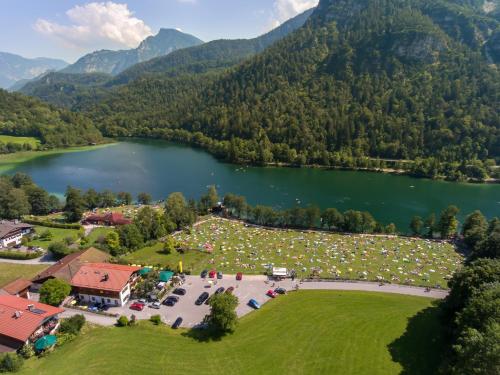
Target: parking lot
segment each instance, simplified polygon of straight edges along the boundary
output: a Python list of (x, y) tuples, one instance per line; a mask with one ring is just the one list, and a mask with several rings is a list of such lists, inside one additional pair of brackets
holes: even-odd
[[(214, 294), (217, 288), (222, 287), (226, 289), (231, 286), (235, 288), (233, 294), (239, 298), (239, 304), (237, 311), (238, 316), (242, 316), (254, 310), (247, 305), (249, 300), (253, 298), (261, 304), (267, 302), (270, 298), (266, 296), (266, 292), (270, 289), (282, 286), (288, 289), (292, 286), (291, 281), (286, 281), (282, 283), (276, 283), (272, 288), (273, 282), (268, 282), (266, 276), (255, 276), (245, 275), (241, 281), (237, 281), (235, 275), (224, 275), (223, 279), (216, 280), (207, 278), (203, 279), (198, 275), (196, 276), (186, 276), (185, 282), (181, 287), (186, 289), (186, 295), (179, 297), (179, 301), (173, 307), (161, 305), (160, 309), (153, 309), (147, 304), (143, 311), (130, 310), (130, 306), (134, 301), (129, 301), (126, 306), (109, 308), (108, 312), (130, 317), (133, 313), (139, 319), (149, 319), (150, 316), (159, 314), (163, 322), (170, 325), (179, 317), (183, 318), (182, 327), (192, 327), (197, 325), (202, 322), (204, 318), (209, 312), (210, 308), (206, 303), (199, 306), (195, 305), (196, 299), (205, 291), (211, 295)], [(213, 284), (209, 284), (209, 280), (213, 280)]]

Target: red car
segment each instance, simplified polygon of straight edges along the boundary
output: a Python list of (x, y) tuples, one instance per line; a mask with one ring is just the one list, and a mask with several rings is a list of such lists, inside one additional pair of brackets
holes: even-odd
[(234, 290), (234, 287), (231, 286), (227, 288), (225, 292), (227, 294), (232, 294)]
[(236, 275), (236, 280), (241, 281), (243, 276), (244, 275), (240, 272), (239, 271)]
[(211, 270), (209, 273), (209, 278), (216, 278), (217, 273), (216, 272), (215, 270)]
[(142, 311), (144, 309), (145, 305), (145, 304), (137, 302), (133, 303), (130, 307), (130, 309), (138, 311)]
[(272, 290), (268, 290), (266, 294), (268, 296), (272, 298), (274, 298), (278, 295), (277, 294), (276, 292)]

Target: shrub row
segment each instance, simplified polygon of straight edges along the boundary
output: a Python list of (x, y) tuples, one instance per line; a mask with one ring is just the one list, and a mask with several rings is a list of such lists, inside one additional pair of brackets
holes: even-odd
[(79, 224), (75, 223), (57, 223), (50, 221), (46, 220), (32, 219), (23, 219), (24, 222), (29, 224), (55, 228), (66, 229), (80, 229), (83, 227)]
[(43, 255), (42, 251), (29, 252), (29, 253), (17, 251), (0, 251), (0, 258), (8, 259), (21, 260), (25, 260), (34, 259), (39, 257)]

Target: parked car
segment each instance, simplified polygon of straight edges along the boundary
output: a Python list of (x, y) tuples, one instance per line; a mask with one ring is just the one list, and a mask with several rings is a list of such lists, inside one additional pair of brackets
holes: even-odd
[(230, 286), (230, 288), (229, 286), (225, 292), (228, 294), (232, 294), (234, 290), (234, 287)]
[(223, 279), (223, 275), (222, 271), (218, 271), (217, 274), (217, 279)]
[(206, 278), (208, 273), (208, 272), (207, 270), (203, 270), (200, 275), (202, 279), (203, 278)]
[(276, 292), (272, 290), (268, 290), (266, 294), (269, 297), (274, 298), (278, 295), (277, 292)]
[(145, 305), (145, 304), (138, 302), (133, 303), (130, 307), (130, 309), (138, 311), (142, 311), (144, 309)]
[(146, 304), (147, 303), (146, 299), (142, 298), (143, 299), (139, 299), (137, 302), (142, 304)]
[(164, 305), (169, 306), (173, 306), (179, 301), (179, 297), (175, 296), (168, 296), (163, 303)]
[(215, 270), (211, 270), (209, 273), (209, 278), (215, 278), (217, 273), (216, 272)]
[(151, 308), (156, 309), (160, 309), (161, 305), (161, 303), (159, 302), (154, 302), (150, 305), (148, 306)]
[(243, 277), (243, 274), (240, 272), (239, 271), (236, 275), (236, 280), (241, 281)]
[(176, 288), (175, 290), (174, 288), (173, 294), (180, 295), (184, 295), (186, 294), (186, 290), (183, 288)]
[(250, 299), (248, 303), (249, 306), (255, 309), (260, 309), (261, 306), (260, 305), (255, 299)]
[(211, 300), (215, 294), (210, 295), (207, 299), (206, 298), (205, 305), (209, 305), (209, 304)]
[(181, 324), (183, 320), (182, 317), (178, 317), (175, 321), (172, 326), (173, 329), (178, 329)]
[(195, 302), (196, 305), (201, 305), (208, 299), (209, 295), (209, 293), (207, 292), (203, 292), (198, 298)]
[(286, 294), (286, 289), (281, 287), (279, 287), (275, 289), (274, 292), (278, 293), (279, 294)]

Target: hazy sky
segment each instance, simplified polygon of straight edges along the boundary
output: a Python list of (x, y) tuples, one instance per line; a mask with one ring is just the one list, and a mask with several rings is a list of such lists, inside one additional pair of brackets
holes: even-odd
[(15, 53), (27, 57), (53, 57), (72, 62), (84, 54), (99, 49), (124, 49), (136, 47), (142, 39), (157, 32), (161, 28), (176, 28), (196, 36), (205, 41), (222, 38), (234, 39), (254, 37), (268, 31), (282, 22), (316, 5), (319, 0), (141, 0), (89, 1), (67, 0), (0, 0), (0, 51)]

